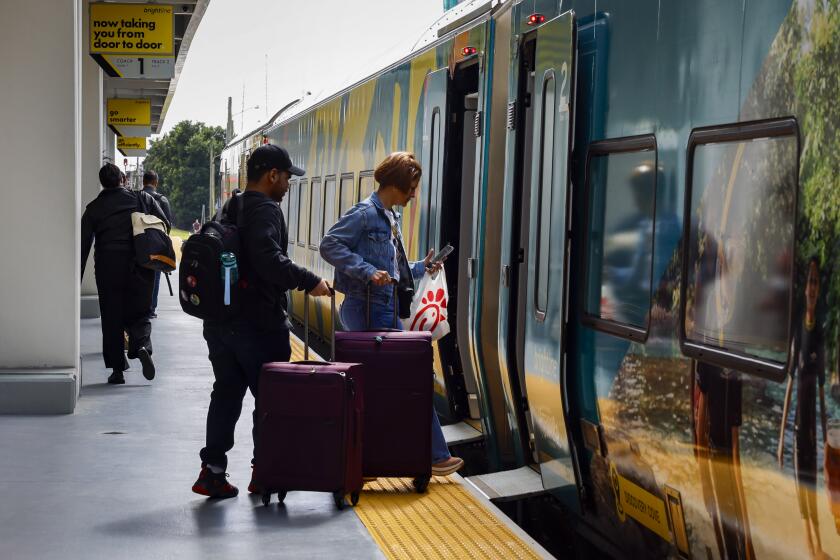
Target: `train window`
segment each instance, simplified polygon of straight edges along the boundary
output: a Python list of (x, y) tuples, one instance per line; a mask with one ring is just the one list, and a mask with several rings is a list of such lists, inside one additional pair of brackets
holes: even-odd
[(320, 177), (312, 179), (310, 212), (309, 213), (309, 244), (311, 248), (317, 248), (321, 238), (321, 231), (323, 223), (323, 191)]
[(593, 328), (633, 340), (646, 340), (648, 331), (653, 263), (654, 222), (657, 176), (657, 160), (656, 139), (652, 134), (596, 142), (590, 145), (587, 157), (586, 200), (586, 258), (582, 322)]
[(363, 171), (360, 173), (359, 184), (359, 201), (364, 200), (370, 196), (376, 189), (376, 184), (373, 175), (373, 171)]
[(543, 92), (540, 156), (540, 163), (538, 183), (539, 191), (538, 199), (536, 253), (537, 258), (536, 265), (535, 308), (537, 320), (544, 320), (548, 301), (548, 286), (550, 262), (548, 256), (550, 252), (550, 235), (551, 225), (550, 220), (552, 200), (552, 186), (554, 151), (555, 80), (552, 73), (544, 79)]
[(325, 189), (323, 209), (323, 224), (320, 238), (323, 238), (323, 234), (337, 221), (336, 210), (336, 180), (335, 176), (332, 176), (325, 178)]
[(690, 135), (687, 159), (685, 214), (679, 337), (683, 352), (690, 357), (721, 367), (731, 368), (779, 380), (783, 379), (788, 369), (794, 295), (794, 272), (799, 156), (799, 134), (796, 120), (784, 119), (697, 129)]
[(309, 214), (309, 197), (308, 180), (301, 180), (299, 183), (298, 194), (297, 221), (298, 219), (297, 236), (297, 241), (298, 245), (303, 246), (306, 244), (307, 236), (307, 220), (305, 219)]
[(351, 173), (342, 175), (341, 178), (339, 188), (339, 216), (343, 216), (353, 205), (355, 202), (355, 190), (354, 175)]
[(297, 200), (297, 181), (291, 181), (289, 184), (289, 191), (283, 199), (283, 215), (286, 219), (286, 226), (289, 232), (289, 241), (290, 243), (294, 242), (297, 231), (297, 209), (298, 205)]

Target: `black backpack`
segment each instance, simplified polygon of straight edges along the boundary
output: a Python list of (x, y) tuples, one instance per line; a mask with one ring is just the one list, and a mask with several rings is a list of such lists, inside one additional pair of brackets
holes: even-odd
[(229, 202), (229, 207), (234, 213), (235, 219), (231, 220), (225, 215), (218, 221), (212, 221), (203, 225), (199, 233), (191, 235), (182, 247), (182, 255), (179, 270), (179, 299), (183, 310), (188, 314), (204, 320), (219, 321), (229, 320), (239, 312), (242, 288), (244, 284), (239, 267), (240, 245), (239, 231), (237, 224), (242, 213), (241, 201), (237, 195)]

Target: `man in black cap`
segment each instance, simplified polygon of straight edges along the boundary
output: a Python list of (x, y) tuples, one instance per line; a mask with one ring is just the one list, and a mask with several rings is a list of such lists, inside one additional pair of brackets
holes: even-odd
[[(253, 151), (247, 163), (247, 186), (244, 192), (230, 200), (226, 209), (227, 219), (237, 224), (241, 248), (237, 258), (242, 284), (240, 313), (233, 321), (223, 323), (204, 321), (204, 332), (215, 377), (207, 419), (206, 445), (200, 452), (202, 466), (200, 474), (192, 489), (196, 493), (215, 498), (226, 498), (238, 495), (238, 489), (226, 481), (227, 452), (233, 447), (235, 426), (240, 414), (245, 391), (249, 388), (256, 401), (259, 372), (263, 363), (289, 360), (291, 355), (286, 291), (294, 289), (303, 290), (314, 296), (325, 296), (331, 292), (327, 283), (313, 273), (291, 261), (287, 256), (288, 234), (286, 222), (278, 204), (288, 191), (290, 175), (303, 176), (305, 171), (293, 165), (287, 150), (272, 145), (264, 145)], [(256, 443), (256, 410), (252, 435)], [(252, 481), (248, 491), (257, 492)]]

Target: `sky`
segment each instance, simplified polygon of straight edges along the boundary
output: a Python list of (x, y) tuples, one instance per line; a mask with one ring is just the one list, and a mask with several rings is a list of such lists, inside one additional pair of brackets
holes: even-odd
[(166, 132), (185, 119), (226, 127), (227, 97), (233, 97), (233, 114), (245, 112), (233, 118), (236, 134), (256, 128), (281, 107), (308, 90), (315, 96), (324, 97), (402, 57), (443, 13), (443, 0), (211, 0), (193, 40), (162, 130)]

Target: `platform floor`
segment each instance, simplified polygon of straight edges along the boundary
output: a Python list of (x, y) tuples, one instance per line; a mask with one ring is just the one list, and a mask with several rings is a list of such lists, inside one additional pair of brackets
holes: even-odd
[[(353, 509), (337, 510), (329, 493), (290, 492), (283, 506), (262, 507), (259, 497), (247, 496), (251, 451), (250, 430), (253, 399), (246, 397), (236, 435), (237, 444), (229, 457), (230, 481), (241, 489), (239, 498), (214, 502), (193, 494), (190, 489), (200, 467), (199, 455), (213, 378), (199, 321), (182, 313), (175, 297), (169, 297), (162, 285), (158, 318), (152, 322), (157, 378), (150, 383), (141, 376), (139, 362), (133, 361), (123, 386), (108, 386), (100, 348), (99, 319), (82, 320), (81, 349), (83, 364), (82, 395), (73, 416), (0, 416), (0, 559), (115, 559), (302, 558), (385, 558), (376, 541), (395, 559), (406, 555), (384, 542), (370, 515), (365, 520), (378, 537), (374, 539)], [(508, 520), (499, 518), (508, 541), (528, 541), (539, 557), (547, 555)], [(477, 496), (464, 507), (493, 507)], [(397, 507), (385, 503), (385, 511)], [(462, 484), (457, 475), (450, 480)]]

